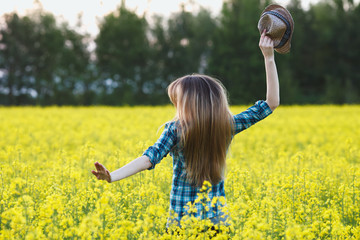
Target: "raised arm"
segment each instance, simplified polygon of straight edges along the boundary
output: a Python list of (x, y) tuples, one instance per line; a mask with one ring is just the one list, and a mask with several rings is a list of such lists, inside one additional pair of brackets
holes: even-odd
[(262, 34), (259, 42), (259, 46), (261, 50), (264, 57), (266, 74), (267, 89), (266, 100), (267, 103), (273, 112), (279, 105), (280, 104), (279, 87), (278, 75), (276, 66), (275, 62), (274, 51), (274, 47), (273, 49), (274, 44), (272, 40), (267, 36), (264, 34), (266, 34), (265, 29)]
[(103, 165), (97, 162), (95, 162), (95, 166), (97, 170), (97, 171), (92, 170), (92, 173), (100, 180), (105, 180), (110, 183), (116, 181), (120, 180), (135, 174), (146, 169), (150, 168), (152, 165), (148, 157), (146, 156), (141, 156), (124, 166), (110, 173)]

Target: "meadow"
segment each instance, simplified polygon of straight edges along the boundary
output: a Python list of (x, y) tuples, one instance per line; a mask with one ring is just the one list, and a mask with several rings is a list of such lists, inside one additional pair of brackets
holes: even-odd
[[(157, 107), (0, 107), (0, 239), (208, 239), (208, 233), (195, 233), (208, 223), (201, 222), (191, 225), (178, 236), (165, 234), (165, 226), (169, 212), (169, 197), (172, 174), (172, 160), (169, 155), (152, 171), (145, 171), (119, 182), (109, 183), (97, 180), (91, 173), (95, 161), (102, 163), (111, 171), (117, 169), (138, 156), (160, 136), (162, 125), (174, 116), (174, 108), (170, 106)], [(235, 136), (228, 155), (225, 185), (227, 207), (231, 216), (231, 225), (228, 230), (212, 239), (313, 239), (360, 239), (360, 105), (338, 106), (280, 106), (271, 116)], [(230, 109), (235, 113), (245, 110), (247, 106), (234, 106)]]

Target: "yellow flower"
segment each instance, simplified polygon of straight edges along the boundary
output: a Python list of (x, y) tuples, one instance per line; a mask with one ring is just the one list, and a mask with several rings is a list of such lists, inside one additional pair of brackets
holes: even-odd
[[(1, 224), (0, 239), (50, 239), (54, 238), (97, 239), (208, 239), (213, 232), (201, 232), (211, 225), (208, 221), (203, 221), (194, 217), (184, 217), (182, 223), (183, 229), (179, 229), (179, 236), (164, 233), (166, 221), (175, 217), (175, 212), (168, 213), (173, 169), (171, 157), (167, 157), (151, 171), (144, 171), (121, 181), (110, 184), (97, 180), (91, 173), (95, 161), (101, 162), (110, 170), (115, 170), (142, 154), (145, 149), (156, 141), (160, 134), (156, 132), (160, 125), (172, 118), (173, 107), (159, 107), (30, 107), (0, 108), (2, 118), (0, 136), (0, 214)], [(360, 105), (348, 106), (284, 106), (270, 117), (235, 137), (228, 155), (225, 182), (226, 202), (224, 197), (211, 197), (211, 183), (205, 180), (195, 201), (186, 205), (189, 214), (198, 212), (194, 204), (204, 204), (205, 210), (218, 206), (217, 212), (221, 211), (229, 215), (230, 227), (216, 225), (224, 231), (212, 239), (314, 239), (318, 238), (349, 239), (360, 239), (360, 228), (352, 223), (360, 222), (359, 212), (360, 164), (360, 136), (357, 131), (360, 121), (358, 115)], [(231, 112), (241, 112), (245, 107), (233, 106)], [(143, 115), (152, 120), (144, 123)]]

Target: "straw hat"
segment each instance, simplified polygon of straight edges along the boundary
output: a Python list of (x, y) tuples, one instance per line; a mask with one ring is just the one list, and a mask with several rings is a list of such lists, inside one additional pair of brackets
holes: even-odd
[(274, 41), (274, 45), (275, 51), (282, 54), (290, 52), (291, 43), (291, 39), (293, 34), (294, 27), (294, 23), (291, 15), (289, 11), (280, 5), (273, 4), (266, 7), (262, 13), (260, 19), (258, 23), (258, 28), (261, 34), (265, 28), (266, 30), (266, 35), (270, 37)]

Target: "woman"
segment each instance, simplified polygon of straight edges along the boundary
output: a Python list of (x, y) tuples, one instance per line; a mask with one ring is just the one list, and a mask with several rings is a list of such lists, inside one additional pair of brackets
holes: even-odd
[[(167, 226), (174, 223), (179, 226), (182, 218), (190, 214), (187, 205), (190, 203), (195, 205), (195, 211), (191, 211), (191, 215), (203, 219), (209, 219), (215, 224), (221, 222), (225, 224), (228, 217), (221, 209), (222, 203), (216, 204), (211, 204), (212, 198), (225, 199), (224, 184), (224, 174), (226, 154), (233, 136), (268, 116), (279, 104), (279, 89), (278, 76), (274, 56), (274, 42), (266, 36), (264, 30), (261, 35), (259, 43), (265, 62), (267, 89), (266, 101), (257, 101), (255, 105), (240, 114), (234, 115), (230, 113), (225, 90), (219, 81), (206, 75), (190, 75), (177, 79), (168, 86), (168, 96), (175, 107), (177, 113), (173, 121), (165, 124), (165, 129), (156, 143), (148, 148), (142, 155), (123, 167), (110, 173), (102, 164), (95, 162), (96, 170), (91, 172), (100, 180), (105, 180), (110, 183), (123, 179), (146, 169), (153, 169), (169, 152), (173, 159), (173, 172), (172, 187), (170, 195), (170, 216)], [(205, 205), (197, 201), (198, 195), (205, 190), (210, 200)], [(209, 182), (208, 187), (202, 188), (204, 182)]]

